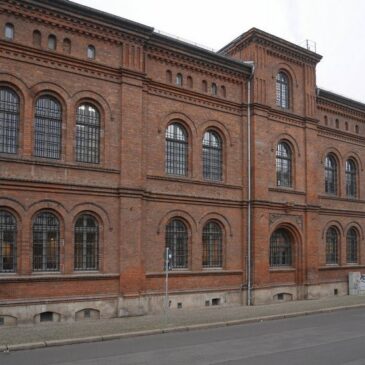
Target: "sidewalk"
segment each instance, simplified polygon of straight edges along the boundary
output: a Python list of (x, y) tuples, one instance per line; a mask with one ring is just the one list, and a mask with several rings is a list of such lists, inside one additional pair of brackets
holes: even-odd
[(277, 319), (350, 308), (365, 307), (365, 296), (344, 296), (342, 297), (334, 297), (317, 300), (300, 301), (250, 307), (244, 306), (208, 307), (196, 309), (178, 309), (170, 310), (167, 319), (163, 314), (120, 318), (106, 320), (74, 322), (70, 323), (58, 323), (11, 327), (0, 327), (0, 351), (11, 351), (87, 342), (94, 342), (133, 336), (137, 336), (176, 331), (183, 331), (213, 327), (247, 323), (256, 321)]

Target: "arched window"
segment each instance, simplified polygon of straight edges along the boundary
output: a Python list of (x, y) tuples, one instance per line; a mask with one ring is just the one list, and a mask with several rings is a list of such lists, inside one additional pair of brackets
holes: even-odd
[(203, 229), (203, 234), (202, 238), (203, 244), (203, 267), (207, 268), (222, 267), (223, 262), (222, 257), (222, 230), (218, 223), (212, 221), (208, 221), (210, 222), (206, 223)]
[(0, 273), (9, 272), (16, 272), (16, 257), (17, 259), (16, 250), (16, 239), (17, 229), (16, 220), (13, 215), (4, 210), (0, 210)]
[(94, 217), (88, 214), (84, 214), (78, 218), (75, 225), (74, 238), (75, 245), (74, 256), (74, 266), (75, 270), (98, 270), (98, 259), (99, 255), (98, 244), (99, 237), (98, 228), (98, 224)]
[(207, 92), (208, 91), (208, 87), (207, 82), (208, 81), (204, 80), (202, 82), (202, 90), (203, 92)]
[(335, 119), (335, 125), (338, 130), (339, 127), (339, 119)]
[(165, 165), (166, 173), (176, 175), (181, 175), (186, 176), (188, 171), (188, 145), (187, 134), (183, 126), (178, 123), (172, 123), (167, 127), (166, 132), (166, 146)]
[(63, 52), (67, 53), (68, 54), (72, 53), (71, 52), (71, 40), (69, 38), (65, 38), (63, 41)]
[(93, 45), (89, 45), (87, 49), (87, 57), (88, 59), (92, 59), (92, 60), (96, 58), (96, 50), (94, 46)]
[(188, 76), (187, 79), (187, 85), (189, 88), (193, 88), (193, 80), (191, 76)]
[(355, 131), (358, 135), (359, 133), (359, 125), (356, 125), (355, 127)]
[(42, 39), (41, 32), (39, 30), (35, 30), (33, 33), (33, 46), (37, 47), (41, 47), (41, 37)]
[(225, 99), (226, 95), (226, 87), (225, 86), (221, 86), (221, 94)]
[(183, 77), (181, 73), (178, 73), (176, 76), (176, 85), (179, 86), (183, 86)]
[(39, 98), (36, 103), (35, 118), (35, 143), (34, 152), (35, 156), (48, 158), (59, 159), (61, 151), (62, 114), (61, 104), (53, 97), (47, 95)]
[(57, 39), (55, 35), (49, 35), (48, 40), (48, 49), (52, 50), (56, 50), (57, 46)]
[(89, 104), (83, 104), (78, 107), (77, 111), (76, 132), (76, 160), (80, 162), (93, 163), (99, 163), (100, 159), (100, 153), (99, 149), (100, 143), (100, 118), (99, 113), (93, 105)]
[(165, 236), (166, 243), (166, 247), (168, 247), (172, 258), (171, 263), (172, 268), (179, 269), (188, 267), (188, 232), (185, 224), (181, 220), (177, 219), (172, 219), (166, 227), (166, 238)]
[(276, 153), (276, 174), (277, 186), (284, 187), (292, 187), (292, 154), (291, 149), (288, 144), (284, 142), (280, 142), (277, 146)]
[(217, 90), (217, 85), (214, 83), (212, 83), (211, 91), (213, 96), (216, 96), (217, 94), (218, 88)]
[(346, 253), (347, 263), (358, 263), (358, 237), (357, 230), (354, 228), (350, 228), (347, 233), (346, 240)]
[(326, 156), (325, 161), (325, 192), (329, 194), (337, 194), (337, 163), (335, 157), (330, 154)]
[(358, 197), (357, 196), (357, 170), (355, 162), (351, 159), (347, 160), (345, 165), (346, 183), (346, 193), (347, 197), (354, 198)]
[(288, 232), (284, 229), (278, 229), (271, 235), (270, 242), (270, 267), (291, 266), (292, 264), (292, 248), (291, 237)]
[(49, 212), (41, 212), (36, 217), (33, 224), (33, 271), (59, 271), (60, 242), (60, 227), (58, 218), (53, 214)]
[(348, 131), (349, 129), (349, 125), (347, 121), (345, 123), (345, 130)]
[(203, 144), (203, 175), (204, 179), (216, 181), (222, 181), (222, 142), (220, 136), (214, 131), (209, 130), (204, 133)]
[(339, 252), (338, 245), (338, 234), (336, 228), (332, 227), (331, 227), (327, 230), (326, 235), (326, 264), (338, 264), (338, 250)]
[(10, 23), (5, 24), (4, 35), (7, 40), (13, 40), (14, 38), (14, 25)]
[(166, 73), (166, 82), (168, 83), (172, 83), (172, 72), (169, 70), (167, 70)]
[(0, 90), (0, 153), (17, 153), (18, 142), (18, 138), (20, 113), (20, 108), (19, 97), (14, 91), (9, 88), (5, 87), (1, 87)]
[(288, 77), (285, 73), (281, 72), (280, 71), (277, 75), (276, 80), (276, 104), (281, 107), (287, 109), (289, 108), (289, 81)]

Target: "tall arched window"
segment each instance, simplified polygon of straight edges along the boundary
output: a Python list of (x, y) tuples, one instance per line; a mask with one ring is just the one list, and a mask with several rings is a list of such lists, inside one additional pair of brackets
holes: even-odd
[(63, 52), (67, 53), (68, 54), (72, 53), (71, 52), (71, 40), (69, 38), (65, 38), (63, 41)]
[(203, 142), (203, 173), (204, 179), (216, 181), (222, 181), (222, 142), (220, 136), (214, 131), (209, 130), (204, 133)]
[(351, 159), (347, 160), (345, 165), (346, 183), (346, 193), (347, 197), (354, 198), (358, 197), (357, 196), (357, 170), (355, 162)]
[(75, 225), (74, 238), (75, 242), (74, 259), (74, 266), (75, 270), (98, 270), (98, 256), (99, 258), (98, 245), (99, 236), (98, 229), (98, 224), (94, 217), (88, 214), (84, 214), (78, 218)]
[(57, 40), (56, 36), (51, 34), (50, 36), (49, 34), (48, 41), (48, 49), (52, 50), (56, 50), (57, 46)]
[(292, 187), (292, 154), (290, 146), (286, 142), (281, 142), (277, 144), (276, 155), (276, 176), (277, 186), (286, 187)]
[(225, 99), (226, 95), (226, 87), (225, 86), (221, 86), (221, 94)]
[(271, 235), (270, 242), (270, 267), (291, 266), (292, 264), (292, 248), (291, 237), (289, 233), (284, 229), (278, 229)]
[(176, 85), (179, 86), (183, 86), (183, 77), (181, 73), (178, 73), (176, 76)]
[(172, 83), (172, 72), (169, 70), (167, 70), (166, 73), (166, 82), (168, 83)]
[(100, 146), (100, 118), (99, 113), (94, 105), (88, 104), (83, 104), (78, 107), (77, 111), (76, 132), (76, 160), (80, 162), (93, 163), (99, 163), (100, 159)]
[(211, 90), (213, 96), (216, 96), (218, 91), (217, 85), (214, 83), (212, 83)]
[(326, 235), (326, 264), (338, 264), (338, 254), (339, 250), (338, 245), (338, 234), (336, 228), (332, 227), (331, 227), (327, 230)]
[(187, 134), (183, 126), (178, 123), (172, 123), (167, 127), (165, 136), (166, 140), (166, 146), (165, 165), (166, 173), (176, 175), (181, 175), (186, 176), (188, 171), (188, 143)]
[(33, 224), (33, 271), (59, 271), (60, 244), (60, 227), (58, 218), (53, 214), (49, 212), (41, 212), (36, 217)]
[(35, 156), (48, 158), (59, 159), (61, 152), (61, 143), (62, 121), (62, 111), (60, 103), (53, 97), (47, 95), (39, 98), (36, 103), (35, 118), (35, 143), (34, 152)]
[(10, 23), (7, 23), (5, 26), (4, 33), (5, 39), (9, 40), (13, 40), (14, 38), (14, 25)]
[(6, 211), (0, 210), (0, 273), (9, 272), (16, 272), (16, 257), (17, 259), (16, 250), (16, 237), (17, 229), (16, 220), (13, 215)]
[(347, 263), (358, 263), (358, 237), (357, 230), (354, 228), (350, 228), (347, 233), (346, 240), (346, 253)]
[(203, 244), (203, 267), (208, 268), (222, 267), (223, 262), (222, 257), (222, 241), (223, 239), (222, 234), (222, 230), (218, 223), (212, 221), (208, 221), (210, 222), (206, 223), (203, 229), (203, 234), (202, 238)]
[(189, 88), (193, 88), (193, 80), (191, 76), (188, 76), (187, 79), (187, 85)]
[(276, 80), (276, 104), (281, 107), (287, 109), (289, 108), (289, 81), (288, 77), (285, 73), (281, 72), (280, 71), (277, 75)]
[(41, 47), (41, 37), (42, 39), (41, 32), (39, 30), (35, 30), (33, 33), (33, 46), (37, 47)]
[(0, 153), (17, 153), (18, 141), (20, 104), (18, 95), (14, 91), (9, 88), (5, 87), (1, 87), (0, 90)]
[(325, 192), (331, 194), (337, 194), (337, 163), (335, 157), (330, 154), (326, 156), (325, 161)]
[(203, 92), (207, 92), (208, 90), (208, 85), (206, 80), (203, 80), (202, 83), (202, 90)]
[(95, 59), (96, 55), (96, 50), (94, 46), (93, 45), (89, 45), (87, 49), (87, 55), (88, 59), (93, 59), (91, 60)]
[(177, 219), (172, 219), (166, 227), (166, 238), (165, 236), (166, 243), (166, 247), (168, 247), (172, 258), (171, 263), (172, 268), (176, 268), (176, 269), (188, 267), (188, 232), (185, 224), (181, 220)]

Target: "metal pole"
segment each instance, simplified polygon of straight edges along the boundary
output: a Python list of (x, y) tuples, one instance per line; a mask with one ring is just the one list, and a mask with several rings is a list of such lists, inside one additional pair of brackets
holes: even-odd
[(166, 250), (165, 263), (165, 319), (167, 322), (168, 309), (169, 305), (168, 288), (168, 281), (169, 263), (169, 249), (167, 246)]

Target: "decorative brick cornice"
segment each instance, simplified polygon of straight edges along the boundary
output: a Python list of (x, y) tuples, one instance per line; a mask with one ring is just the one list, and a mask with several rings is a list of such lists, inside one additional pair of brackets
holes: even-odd
[(347, 132), (335, 130), (328, 127), (322, 126), (318, 126), (319, 131), (318, 132), (318, 136), (329, 137), (340, 141), (344, 141), (352, 143), (356, 143), (362, 146), (364, 146), (365, 142), (365, 137), (362, 137), (358, 135), (353, 135)]

